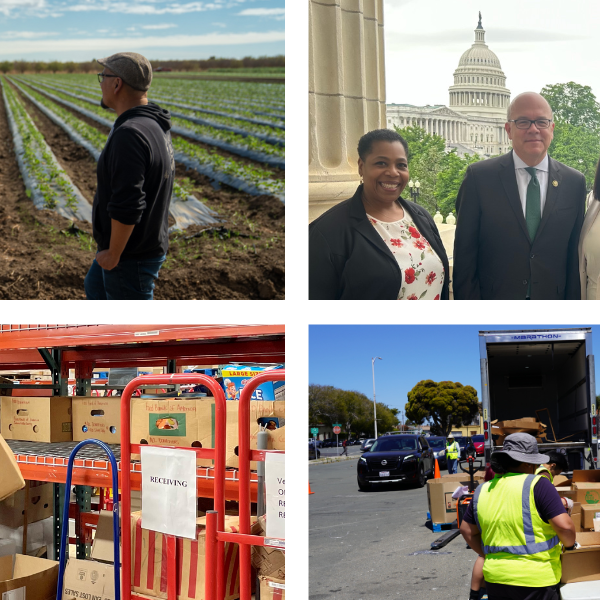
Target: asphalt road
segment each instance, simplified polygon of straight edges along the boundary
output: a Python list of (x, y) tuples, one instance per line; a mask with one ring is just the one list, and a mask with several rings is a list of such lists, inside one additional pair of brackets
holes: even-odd
[[(339, 448), (332, 447), (334, 448), (319, 448), (321, 458), (332, 457), (341, 455), (343, 451), (343, 447), (337, 447)], [(356, 445), (357, 446), (348, 446), (347, 451), (349, 456), (356, 455), (357, 459), (362, 453), (360, 450), (360, 446)]]
[(327, 464), (314, 464), (309, 467), (309, 480), (313, 494), (309, 498), (309, 600), (360, 600), (390, 598), (429, 600), (459, 600), (468, 598), (471, 572), (477, 555), (469, 549), (460, 535), (437, 553), (430, 550), (431, 543), (442, 534), (433, 533), (426, 525), (427, 501), (426, 488), (414, 489), (405, 484), (382, 488), (367, 492), (359, 492), (356, 480), (356, 461), (349, 460)]

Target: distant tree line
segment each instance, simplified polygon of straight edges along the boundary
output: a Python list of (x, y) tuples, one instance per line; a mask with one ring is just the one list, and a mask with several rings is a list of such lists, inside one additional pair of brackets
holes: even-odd
[[(374, 435), (374, 412), (373, 401), (360, 392), (344, 390), (330, 386), (311, 384), (309, 388), (309, 421), (312, 426), (320, 424), (331, 426), (336, 423), (340, 423), (346, 436)], [(397, 417), (399, 410), (394, 408), (390, 408), (383, 403), (377, 402), (378, 435), (398, 428), (399, 421)]]
[[(196, 72), (212, 69), (255, 68), (280, 68), (285, 67), (285, 55), (276, 55), (278, 56), (246, 57), (240, 59), (211, 57), (204, 60), (150, 60), (153, 69), (160, 67), (173, 69), (173, 71)], [(68, 62), (54, 61), (47, 62), (41, 61), (31, 61), (20, 60), (16, 61), (0, 61), (0, 71), (5, 74), (11, 73), (16, 74), (49, 72), (54, 73), (96, 73), (102, 68), (95, 60), (82, 62), (66, 61)]]

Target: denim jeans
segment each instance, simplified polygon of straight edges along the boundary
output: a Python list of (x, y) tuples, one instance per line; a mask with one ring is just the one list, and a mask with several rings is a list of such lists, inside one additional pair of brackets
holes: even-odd
[(449, 474), (457, 473), (457, 465), (458, 459), (447, 459), (447, 463), (448, 471)]
[(113, 269), (109, 271), (102, 269), (95, 259), (86, 276), (84, 284), (87, 300), (152, 300), (156, 280), (160, 269), (167, 256), (157, 258), (142, 260), (123, 260)]

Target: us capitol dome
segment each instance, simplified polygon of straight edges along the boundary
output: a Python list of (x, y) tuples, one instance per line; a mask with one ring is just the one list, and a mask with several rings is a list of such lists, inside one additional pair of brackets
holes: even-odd
[(481, 13), (479, 13), (479, 21), (475, 33), (475, 40), (471, 47), (462, 54), (454, 74), (454, 85), (449, 87), (449, 106), (431, 105), (419, 107), (407, 104), (386, 104), (387, 128), (415, 125), (425, 129), (427, 133), (441, 135), (446, 141), (446, 151), (456, 148), (459, 155), (476, 153), (484, 157), (505, 153), (511, 149), (511, 143), (504, 129), (507, 109), (510, 103), (510, 90), (506, 88), (506, 78), (498, 58), (485, 42), (485, 31), (482, 26)]

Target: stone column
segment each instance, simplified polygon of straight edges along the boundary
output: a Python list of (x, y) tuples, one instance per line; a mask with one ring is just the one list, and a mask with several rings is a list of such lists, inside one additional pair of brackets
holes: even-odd
[(309, 220), (313, 219), (339, 202), (352, 196), (359, 182), (356, 147), (360, 137), (368, 131), (386, 127), (383, 15), (383, 0), (345, 0), (342, 8), (338, 0), (309, 0)]

